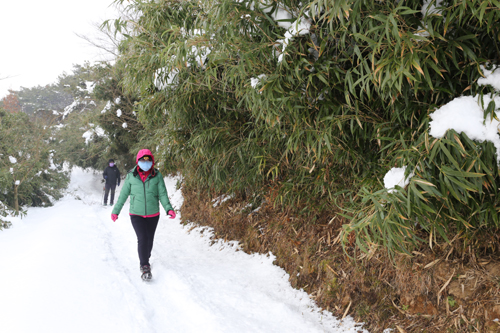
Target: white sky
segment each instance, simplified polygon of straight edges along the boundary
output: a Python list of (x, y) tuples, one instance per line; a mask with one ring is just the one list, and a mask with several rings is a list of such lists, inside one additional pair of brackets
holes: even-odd
[(0, 78), (11, 77), (0, 81), (0, 99), (8, 94), (8, 89), (18, 89), (22, 86), (29, 87), (54, 83), (59, 75), (64, 72), (71, 73), (72, 64), (83, 64), (86, 59), (92, 62), (104, 59), (102, 52), (77, 36), (76, 33), (83, 35), (93, 35), (97, 34), (94, 23), (100, 23), (107, 19), (116, 18), (115, 10), (111, 6), (113, 0), (93, 0), (79, 1), (57, 0), (26, 0), (22, 1), (0, 1), (0, 41), (1, 45), (0, 58)]

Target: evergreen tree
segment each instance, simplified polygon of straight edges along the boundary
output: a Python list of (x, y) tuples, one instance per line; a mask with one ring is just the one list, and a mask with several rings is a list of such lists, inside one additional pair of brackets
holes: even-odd
[(30, 88), (21, 87), (19, 91), (16, 91), (18, 97), (22, 112), (26, 113), (26, 114), (40, 118), (46, 118), (47, 116), (56, 115), (63, 112), (64, 108), (73, 102), (73, 97), (61, 83), (57, 84), (52, 84), (44, 86), (38, 86)]
[(22, 206), (47, 206), (52, 204), (52, 200), (61, 198), (61, 192), (66, 186), (69, 179), (67, 173), (63, 171), (62, 161), (58, 162), (57, 153), (54, 149), (51, 129), (43, 124), (31, 121), (26, 113), (9, 113), (0, 109), (0, 168), (0, 200), (4, 216), (6, 212), (22, 213)]
[(13, 113), (20, 112), (21, 108), (18, 97), (17, 92), (10, 90), (9, 89), (9, 94), (5, 97), (2, 100), (2, 107), (8, 112)]
[(137, 143), (137, 135), (143, 129), (133, 111), (136, 100), (133, 95), (124, 93), (121, 87), (119, 75), (121, 75), (115, 67), (107, 64), (88, 65), (84, 66), (76, 66), (73, 75), (64, 75), (59, 78), (59, 85), (65, 86), (71, 93), (74, 99), (73, 103), (64, 109), (63, 118), (57, 134), (59, 150), (70, 164), (85, 168), (89, 167), (99, 170), (105, 167), (109, 158), (113, 158), (121, 167), (130, 168), (135, 164), (135, 154), (130, 152), (133, 145)]

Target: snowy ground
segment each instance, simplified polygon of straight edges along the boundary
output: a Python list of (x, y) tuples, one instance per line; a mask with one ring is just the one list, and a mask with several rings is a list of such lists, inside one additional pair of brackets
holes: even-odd
[[(236, 242), (222, 243), (210, 246), (209, 229), (184, 227), (179, 222), (179, 216), (174, 220), (168, 219), (162, 210), (151, 261), (154, 279), (151, 283), (141, 281), (136, 248), (136, 238), (128, 217), (127, 203), (116, 223), (110, 220), (111, 208), (101, 206), (102, 188), (99, 177), (75, 168), (67, 195), (51, 208), (31, 208), (24, 219), (12, 218), (13, 228), (0, 232), (0, 331), (12, 333), (23, 332), (95, 332), (252, 332), (362, 332), (349, 316), (341, 321), (315, 307), (306, 293), (291, 288), (287, 274), (280, 268), (272, 264), (273, 256), (249, 255), (237, 250)], [(180, 208), (183, 199), (180, 192), (175, 190), (176, 179), (166, 178), (170, 199), (176, 209)]]

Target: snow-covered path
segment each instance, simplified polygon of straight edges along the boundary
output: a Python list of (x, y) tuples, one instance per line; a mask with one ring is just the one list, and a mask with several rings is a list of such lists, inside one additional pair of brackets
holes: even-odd
[[(357, 332), (362, 330), (348, 316), (341, 322), (327, 313), (321, 313), (304, 292), (291, 288), (287, 274), (280, 268), (272, 264), (273, 256), (249, 255), (237, 250), (239, 246), (234, 242), (220, 242), (210, 247), (210, 229), (185, 227), (176, 220), (169, 220), (163, 211), (157, 231), (151, 262), (154, 280), (148, 284), (141, 280), (136, 249), (136, 238), (128, 216), (128, 203), (123, 209), (116, 223), (110, 220), (111, 208), (101, 206), (102, 185), (98, 176), (75, 168), (67, 195), (51, 208), (31, 208), (24, 219), (12, 218), (13, 228), (0, 232), (0, 332), (52, 332), (121, 332)], [(183, 199), (180, 192), (175, 189), (176, 179), (166, 178), (170, 199), (176, 209), (180, 208)]]

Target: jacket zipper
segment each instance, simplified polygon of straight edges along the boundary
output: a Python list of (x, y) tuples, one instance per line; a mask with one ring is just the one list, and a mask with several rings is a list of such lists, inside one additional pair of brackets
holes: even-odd
[[(144, 194), (145, 204), (145, 214), (143, 215), (147, 215), (147, 205), (146, 190), (145, 182), (148, 181), (149, 177), (148, 175), (148, 177), (143, 183)], [(149, 187), (149, 182), (148, 184), (148, 189)]]
[(145, 181), (143, 184), (144, 191), (145, 207), (145, 214), (144, 214), (146, 217), (147, 213), (147, 203), (146, 192)]

